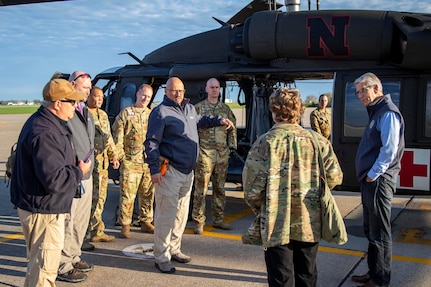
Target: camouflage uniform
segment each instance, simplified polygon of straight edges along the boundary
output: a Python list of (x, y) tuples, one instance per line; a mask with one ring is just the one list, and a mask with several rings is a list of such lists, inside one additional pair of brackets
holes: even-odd
[[(257, 139), (249, 152), (243, 172), (244, 199), (258, 218), (247, 232), (254, 238), (261, 237), (261, 244), (265, 247), (271, 247), (288, 244), (290, 240), (305, 242), (319, 242), (321, 238), (321, 219), (319, 181), (320, 171), (318, 159), (318, 151), (313, 147), (314, 139), (311, 132), (298, 125), (292, 124), (277, 124), (266, 133)], [(331, 144), (322, 136), (316, 133), (324, 164), (328, 186), (332, 188), (342, 182), (342, 172)]]
[[(197, 164), (195, 170), (195, 186), (192, 216), (193, 220), (199, 223), (205, 223), (206, 218), (205, 213), (205, 199), (208, 189), (208, 184), (212, 176), (212, 183), (213, 199), (212, 204), (213, 222), (218, 223), (223, 222), (224, 218), (223, 214), (226, 201), (224, 188), (228, 165), (230, 150), (237, 148), (236, 130), (235, 128), (228, 130), (223, 126), (206, 129), (198, 129), (199, 141), (199, 154)], [(207, 99), (195, 105), (197, 113), (203, 116), (219, 116), (223, 118), (227, 118), (236, 124), (236, 120), (234, 115), (229, 106), (221, 102), (212, 105)]]
[(109, 120), (107, 114), (103, 110), (96, 108), (87, 108), (93, 117), (95, 126), (94, 153), (94, 158), (95, 160), (93, 172), (93, 193), (91, 213), (90, 224), (90, 235), (91, 237), (103, 235), (105, 227), (104, 223), (102, 220), (102, 215), (107, 195), (108, 181), (108, 168), (111, 161), (118, 160), (118, 157), (114, 141), (112, 137)]
[(310, 123), (312, 130), (313, 130), (324, 136), (325, 138), (329, 139), (331, 134), (331, 111), (327, 109), (322, 109), (316, 108), (310, 115)]
[(119, 213), (118, 223), (123, 226), (130, 225), (132, 221), (133, 211), (136, 194), (138, 191), (139, 197), (140, 214), (139, 218), (141, 222), (147, 222), (151, 223), (153, 220), (153, 213), (154, 191), (148, 166), (144, 161), (144, 147), (143, 143), (146, 137), (150, 108), (127, 107), (120, 112), (113, 126), (113, 132), (117, 146), (117, 148), (121, 162), (120, 173), (120, 190)]

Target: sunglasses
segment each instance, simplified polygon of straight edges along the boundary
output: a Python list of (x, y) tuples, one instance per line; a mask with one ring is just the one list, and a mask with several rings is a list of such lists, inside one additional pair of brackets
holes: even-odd
[(83, 78), (90, 78), (91, 80), (91, 78), (90, 74), (86, 73), (79, 75), (76, 77), (75, 77), (73, 81), (76, 81), (77, 79), (82, 77)]
[(59, 101), (63, 102), (72, 103), (70, 104), (74, 105), (80, 102), (76, 100), (65, 99), (63, 99)]

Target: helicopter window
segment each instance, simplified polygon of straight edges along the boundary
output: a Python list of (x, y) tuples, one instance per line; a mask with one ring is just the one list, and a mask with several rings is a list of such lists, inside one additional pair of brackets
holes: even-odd
[(121, 110), (122, 110), (127, 107), (131, 106), (135, 103), (136, 99), (136, 85), (133, 83), (129, 83), (125, 85), (124, 84), (121, 100)]
[(111, 113), (113, 98), (113, 96), (115, 93), (118, 80), (114, 79), (106, 78), (96, 78), (96, 80), (93, 84), (93, 86), (96, 86), (100, 88), (104, 91), (104, 101), (102, 107), (102, 109), (106, 111), (110, 117), (111, 115), (112, 117)]
[[(366, 109), (360, 101), (356, 95), (356, 91), (355, 86), (353, 82), (348, 82), (346, 85), (345, 96), (344, 117), (345, 121), (344, 126), (344, 135), (347, 137), (361, 137), (368, 122), (368, 115)], [(383, 91), (385, 94), (389, 93), (395, 105), (399, 107), (400, 105), (400, 81), (382, 81)]]
[(431, 137), (431, 81), (429, 81), (427, 82), (426, 95), (426, 113), (425, 118), (426, 116), (425, 132), (425, 136), (427, 137)]
[(157, 91), (156, 91), (152, 101), (151, 107), (153, 108), (159, 105), (163, 100), (165, 92), (165, 87), (164, 85), (160, 87), (159, 87)]

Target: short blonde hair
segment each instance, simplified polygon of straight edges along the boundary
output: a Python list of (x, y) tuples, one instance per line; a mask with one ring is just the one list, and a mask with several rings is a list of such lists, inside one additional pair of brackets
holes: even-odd
[(297, 89), (285, 88), (279, 88), (273, 92), (269, 99), (269, 108), (272, 113), (274, 113), (274, 118), (276, 121), (290, 123), (295, 124), (299, 124), (303, 113), (305, 109), (302, 103), (299, 91)]

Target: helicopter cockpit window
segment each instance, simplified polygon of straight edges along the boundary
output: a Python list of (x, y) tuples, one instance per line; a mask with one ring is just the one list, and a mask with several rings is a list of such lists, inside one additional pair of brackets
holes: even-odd
[(118, 81), (117, 79), (107, 78), (96, 78), (97, 81), (93, 83), (93, 86), (96, 86), (100, 88), (104, 91), (104, 101), (102, 107), (102, 109), (106, 111), (110, 117), (115, 115), (117, 114), (112, 115), (112, 102), (114, 101), (113, 96), (115, 93)]
[(429, 81), (427, 82), (426, 95), (426, 104), (425, 127), (425, 137), (431, 137), (431, 81)]
[(124, 85), (122, 94), (121, 99), (121, 105), (120, 110), (122, 110), (127, 107), (131, 106), (135, 103), (136, 99), (136, 85), (133, 83), (127, 83), (129, 84)]
[[(356, 90), (355, 86), (353, 82), (348, 82), (346, 85), (345, 95), (344, 118), (344, 136), (349, 137), (362, 137), (365, 127), (368, 122), (368, 115), (365, 107), (360, 101), (356, 94)], [(400, 81), (382, 81), (383, 91), (386, 94), (390, 94), (393, 101), (395, 105), (399, 107), (400, 101)]]

